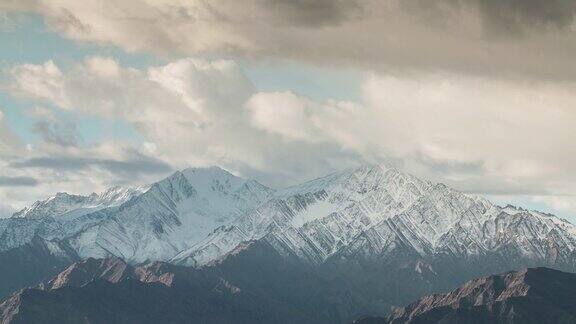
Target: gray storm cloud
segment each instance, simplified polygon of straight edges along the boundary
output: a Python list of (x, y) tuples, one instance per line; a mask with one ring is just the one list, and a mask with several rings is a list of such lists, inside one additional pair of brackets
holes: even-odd
[(576, 79), (576, 68), (571, 62), (576, 53), (574, 26), (575, 2), (571, 0), (398, 0), (379, 1), (371, 0), (335, 1), (289, 0), (203, 1), (149, 1), (129, 0), (120, 2), (111, 0), (91, 1), (8, 0), (0, 4), (0, 9), (39, 13), (52, 29), (72, 39), (103, 44), (113, 44), (130, 51), (151, 52), (168, 57), (213, 54), (233, 55), (248, 58), (287, 58), (320, 64), (338, 64), (345, 63), (371, 69), (413, 71), (431, 71), (446, 70), (476, 74), (553, 79)]
[(576, 2), (569, 0), (476, 0), (478, 6), (482, 15), (486, 29), (490, 31), (519, 33), (528, 32), (539, 32), (539, 29), (558, 29), (555, 31), (570, 31), (574, 22), (574, 17), (576, 13)]

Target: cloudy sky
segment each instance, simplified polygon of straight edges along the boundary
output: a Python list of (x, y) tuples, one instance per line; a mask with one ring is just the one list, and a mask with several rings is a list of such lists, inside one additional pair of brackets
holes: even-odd
[(0, 0), (0, 217), (58, 191), (89, 193), (114, 185), (137, 185), (157, 180), (183, 167), (217, 165), (277, 188), (363, 163), (387, 163), (422, 177), (443, 182), (465, 192), (481, 194), (501, 204), (506, 202), (551, 212), (576, 221), (576, 27), (576, 1), (568, 0), (159, 0)]

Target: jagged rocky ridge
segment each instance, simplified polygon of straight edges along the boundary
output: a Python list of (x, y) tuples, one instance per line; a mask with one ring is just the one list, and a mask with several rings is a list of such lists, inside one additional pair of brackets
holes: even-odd
[[(252, 255), (252, 263), (265, 264), (266, 258), (250, 251), (256, 246), (293, 264), (301, 271), (339, 284), (346, 283), (351, 295), (334, 302), (348, 310), (339, 315), (339, 320), (352, 320), (363, 313), (386, 314), (392, 306), (403, 305), (425, 294), (446, 291), (470, 279), (483, 275), (534, 266), (546, 266), (574, 272), (576, 257), (576, 231), (574, 225), (555, 216), (510, 206), (499, 207), (482, 198), (461, 193), (442, 184), (432, 183), (381, 165), (375, 165), (340, 172), (296, 186), (279, 190), (270, 189), (254, 181), (238, 178), (219, 168), (182, 170), (132, 196), (124, 202), (72, 217), (60, 217), (58, 213), (35, 217), (16, 217), (0, 221), (0, 250), (7, 251), (26, 245), (34, 239), (50, 243), (53, 254), (68, 260), (117, 256), (132, 264), (148, 261), (168, 261), (175, 264), (197, 267), (218, 268), (232, 257)], [(70, 216), (75, 208), (62, 208)]]
[(360, 324), (440, 323), (449, 324), (468, 323), (472, 324), (479, 323), (534, 324), (543, 323), (576, 323), (576, 274), (563, 272), (546, 268), (531, 268), (520, 271), (506, 273), (472, 280), (450, 293), (427, 296), (403, 308), (396, 309), (388, 318), (378, 318), (370, 317), (354, 322)]

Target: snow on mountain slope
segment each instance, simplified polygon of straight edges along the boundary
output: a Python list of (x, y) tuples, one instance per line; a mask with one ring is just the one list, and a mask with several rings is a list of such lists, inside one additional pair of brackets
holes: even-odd
[(121, 257), (130, 262), (140, 262), (148, 260), (167, 260), (179, 251), (190, 246), (205, 236), (215, 228), (227, 222), (264, 201), (272, 190), (252, 180), (246, 180), (235, 176), (217, 167), (180, 170), (167, 178), (146, 188), (146, 191), (130, 191), (113, 188), (101, 194), (95, 194), (88, 196), (77, 196), (61, 193), (44, 201), (38, 202), (16, 214), (11, 218), (0, 221), (0, 249), (5, 250), (25, 244), (37, 235), (47, 240), (64, 241), (72, 247), (82, 257), (104, 257), (112, 255)]
[(32, 205), (21, 210), (15, 213), (13, 217), (37, 218), (50, 217), (65, 219), (72, 219), (99, 210), (110, 207), (117, 206), (125, 202), (146, 190), (146, 188), (131, 188), (113, 187), (101, 193), (93, 193), (87, 196), (77, 195), (73, 195), (62, 192), (57, 193), (56, 195), (45, 200), (36, 202)]
[(295, 257), (309, 264), (318, 265), (331, 258), (351, 258), (380, 259), (398, 251), (428, 258), (443, 256), (465, 260), (489, 255), (504, 259), (576, 265), (576, 226), (555, 216), (510, 206), (499, 207), (482, 198), (464, 194), (444, 185), (430, 182), (382, 165), (372, 165), (336, 173), (295, 186), (275, 191), (252, 180), (245, 180), (218, 168), (186, 169), (150, 186), (141, 194), (126, 194), (113, 189), (107, 194), (85, 197), (60, 194), (44, 202), (40, 202), (9, 219), (0, 221), (0, 251), (28, 243), (35, 235), (50, 241), (63, 242), (82, 258), (116, 256), (134, 264), (150, 260), (171, 261), (178, 264), (201, 266), (221, 259), (242, 243), (251, 240), (265, 240), (282, 255)]
[(432, 184), (383, 166), (367, 166), (358, 169), (337, 173), (296, 186), (290, 187), (275, 193), (269, 201), (228, 225), (218, 229), (199, 244), (186, 251), (180, 252), (173, 262), (191, 265), (201, 265), (223, 256), (242, 241), (258, 239), (272, 235), (279, 249), (287, 249), (300, 256), (314, 262), (320, 262), (335, 251), (338, 247), (346, 244), (355, 236), (383, 217), (392, 215), (412, 204)]
[(115, 208), (142, 193), (147, 188), (128, 188), (114, 187), (101, 193), (96, 193), (86, 196), (59, 193), (54, 196), (42, 201), (38, 201), (16, 213), (9, 219), (0, 219), (0, 252), (13, 248), (18, 247), (30, 242), (36, 236), (51, 240), (58, 240), (68, 235), (74, 234), (102, 220), (105, 216), (102, 210)]
[(119, 256), (130, 262), (138, 263), (148, 260), (168, 260), (178, 252), (193, 245), (217, 227), (230, 221), (236, 217), (258, 205), (268, 197), (272, 190), (255, 181), (239, 178), (219, 168), (208, 168), (206, 169), (188, 169), (177, 172), (168, 178), (152, 185), (148, 191), (120, 206), (118, 210), (111, 214), (109, 219), (90, 228), (69, 239), (70, 245), (74, 247), (82, 257), (103, 257), (111, 255)]
[(269, 201), (226, 226), (219, 228), (197, 245), (181, 252), (174, 258), (173, 262), (187, 265), (200, 266), (223, 257), (243, 241), (265, 239), (284, 255), (295, 256), (311, 264), (320, 264), (332, 256), (347, 258), (360, 256), (371, 259), (383, 257), (400, 248), (423, 257), (432, 257), (439, 254), (462, 258), (491, 254), (503, 257), (549, 262), (574, 263), (573, 259), (576, 249), (576, 227), (570, 223), (553, 216), (531, 211), (496, 206), (482, 198), (464, 194), (444, 185), (423, 181), (392, 168), (377, 165), (364, 167), (332, 175), (297, 186), (278, 191)]

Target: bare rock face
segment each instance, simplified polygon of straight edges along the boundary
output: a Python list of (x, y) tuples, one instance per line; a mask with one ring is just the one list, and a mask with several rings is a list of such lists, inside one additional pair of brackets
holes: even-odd
[(406, 307), (397, 309), (387, 318), (366, 318), (355, 322), (360, 324), (383, 323), (494, 323), (576, 323), (576, 275), (546, 268), (530, 268), (520, 271), (506, 273), (472, 280), (452, 292), (444, 294), (429, 295)]
[(71, 265), (52, 279), (47, 282), (44, 287), (51, 290), (66, 287), (81, 287), (93, 280), (100, 279), (105, 280), (112, 283), (116, 283), (129, 278), (135, 278), (134, 269), (125, 263), (122, 259), (116, 258), (111, 258), (100, 260), (90, 258)]

